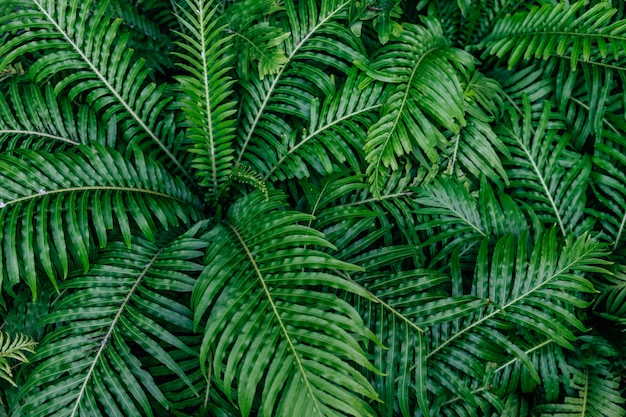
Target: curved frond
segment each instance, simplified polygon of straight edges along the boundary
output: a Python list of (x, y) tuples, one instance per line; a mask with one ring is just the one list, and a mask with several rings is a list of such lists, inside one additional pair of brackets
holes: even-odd
[(364, 143), (367, 129), (374, 123), (374, 113), (381, 108), (382, 83), (372, 83), (364, 88), (359, 88), (359, 82), (363, 79), (355, 68), (349, 74), (345, 84), (335, 92), (326, 97), (322, 102), (317, 98), (311, 100), (309, 123), (300, 133), (295, 131), (286, 148), (279, 147), (275, 162), (269, 164), (265, 179), (275, 177), (281, 180), (296, 177), (309, 177), (311, 168), (323, 175), (338, 171), (336, 165), (348, 162), (354, 172), (360, 171), (360, 153)]
[[(621, 359), (621, 355), (603, 339), (586, 336), (582, 338), (584, 343), (581, 349), (572, 361), (570, 368), (572, 372), (568, 395), (561, 401), (534, 407), (531, 413), (539, 417), (600, 417), (611, 416), (619, 417), (626, 416), (626, 409), (624, 405), (626, 401), (622, 395), (622, 379), (612, 371), (612, 361)], [(593, 359), (589, 359), (590, 353)]]
[[(473, 58), (464, 51), (450, 47), (439, 23), (433, 19), (423, 19), (424, 26), (406, 25), (398, 40), (380, 49), (378, 54), (367, 67), (367, 73), (375, 79), (393, 84), (388, 93), (380, 113), (380, 119), (370, 128), (364, 149), (368, 166), (367, 171), (374, 195), (379, 196), (389, 176), (389, 170), (398, 170), (400, 163), (398, 158), (406, 154), (415, 153), (424, 165), (435, 163), (439, 158), (437, 148), (448, 143), (441, 130), (447, 129), (457, 134), (466, 123), (463, 99), (463, 90), (455, 66), (473, 69)], [(393, 73), (387, 70), (393, 67)]]
[(571, 4), (560, 2), (532, 8), (529, 12), (523, 12), (502, 18), (496, 24), (492, 32), (479, 46), (486, 49), (486, 53), (494, 54), (500, 57), (508, 55), (508, 64), (510, 69), (521, 59), (540, 58), (545, 60), (555, 55), (569, 59), (571, 70), (575, 71), (581, 61), (611, 69), (626, 70), (624, 63), (624, 42), (626, 42), (626, 20), (611, 22), (613, 16), (617, 10), (611, 7), (609, 2), (601, 1), (589, 8), (585, 0), (580, 0)]
[(568, 150), (570, 135), (563, 129), (563, 125), (553, 118), (549, 102), (546, 101), (538, 126), (533, 129), (531, 111), (528, 99), (524, 99), (524, 117), (521, 121), (512, 113), (512, 127), (503, 131), (504, 139), (509, 147), (512, 157), (507, 163), (507, 170), (510, 179), (511, 195), (529, 204), (545, 225), (556, 224), (563, 234), (580, 229), (586, 204), (586, 191), (591, 171), (591, 158)]
[(597, 220), (611, 243), (614, 251), (623, 247), (626, 234), (626, 177), (624, 169), (626, 162), (624, 151), (626, 144), (623, 133), (624, 126), (620, 126), (619, 132), (604, 131), (603, 138), (595, 143), (595, 153), (593, 159), (593, 170), (591, 174), (591, 185), (598, 204), (589, 211)]
[(21, 83), (14, 81), (9, 84), (6, 97), (0, 94), (0, 148), (6, 151), (19, 148), (38, 149), (49, 151), (67, 150), (73, 146), (86, 143), (92, 139), (104, 145), (114, 146), (116, 139), (117, 127), (114, 120), (110, 120), (107, 129), (98, 120), (95, 114), (86, 106), (80, 106), (76, 112), (68, 99), (62, 96), (56, 97), (51, 86), (47, 84), (41, 89), (30, 83)]
[(87, 274), (75, 274), (62, 284), (63, 294), (52, 312), (40, 324), (52, 326), (54, 330), (46, 336), (32, 360), (37, 366), (21, 389), (19, 399), (21, 405), (13, 415), (54, 416), (63, 413), (68, 416), (91, 415), (127, 416), (153, 415), (151, 402), (155, 401), (167, 410), (170, 406), (155, 380), (143, 369), (142, 362), (145, 356), (155, 359), (188, 384), (189, 389), (196, 390), (172, 356), (171, 351), (182, 350), (194, 356), (198, 355), (180, 339), (183, 334), (191, 334), (193, 326), (192, 313), (182, 300), (191, 293), (195, 279), (191, 276), (203, 268), (193, 260), (200, 259), (207, 242), (197, 237), (204, 227), (200, 224), (181, 234), (160, 235), (153, 243), (134, 236), (130, 249), (122, 242), (112, 242), (100, 252), (99, 261)]
[(433, 265), (450, 256), (459, 246), (463, 246), (465, 252), (485, 237), (500, 238), (508, 234), (519, 236), (524, 232), (529, 230), (528, 222), (523, 212), (513, 199), (501, 192), (496, 195), (486, 179), (482, 177), (480, 189), (476, 197), (472, 196), (464, 184), (453, 178), (444, 177), (420, 188), (414, 201), (417, 205), (417, 214), (424, 216), (422, 222), (414, 227), (417, 231), (424, 231), (425, 237), (421, 245), (429, 256), (429, 265)]
[(170, 99), (164, 95), (166, 85), (145, 82), (150, 70), (144, 67), (143, 60), (134, 60), (132, 51), (126, 47), (129, 37), (128, 32), (120, 31), (121, 19), (111, 20), (107, 13), (107, 2), (98, 2), (94, 11), (90, 10), (93, 0), (83, 2), (73, 1), (16, 0), (14, 12), (0, 17), (1, 34), (6, 40), (0, 47), (0, 71), (21, 55), (45, 52), (29, 67), (29, 76), (38, 83), (62, 72), (65, 76), (53, 86), (56, 93), (67, 90), (70, 100), (83, 95), (87, 103), (107, 121), (114, 117), (122, 124), (127, 139), (136, 143), (146, 141), (163, 153), (166, 162), (171, 165), (181, 174), (191, 178), (173, 144), (175, 140), (169, 127), (172, 122), (160, 115)]
[[(498, 240), (490, 256), (488, 241), (484, 240), (476, 258), (470, 295), (488, 301), (486, 307), (447, 323), (432, 326), (429, 333), (430, 350), (427, 356), (429, 369), (433, 376), (433, 393), (439, 404), (445, 402), (446, 398), (460, 396), (465, 402), (477, 406), (468, 385), (472, 380), (480, 386), (488, 362), (503, 364), (516, 357), (528, 372), (528, 378), (539, 382), (540, 376), (520, 343), (526, 344), (524, 334), (537, 334), (571, 350), (574, 337), (573, 329), (585, 330), (571, 308), (585, 308), (590, 304), (579, 297), (579, 293), (596, 292), (591, 283), (580, 275), (587, 272), (606, 272), (602, 267), (608, 263), (603, 258), (606, 254), (599, 244), (584, 236), (575, 240), (569, 237), (562, 246), (557, 242), (555, 229), (542, 234), (534, 246), (528, 245), (526, 233), (516, 240), (509, 235)], [(461, 274), (461, 268), (455, 267), (452, 274)]]
[(131, 242), (131, 229), (137, 226), (150, 240), (158, 228), (168, 228), (170, 224), (178, 225), (180, 221), (187, 222), (199, 215), (199, 201), (186, 188), (180, 179), (173, 179), (163, 167), (136, 151), (132, 160), (124, 158), (115, 151), (94, 144), (90, 147), (76, 146), (77, 152), (52, 154), (27, 150), (16, 151), (16, 156), (0, 156), (0, 222), (3, 226), (0, 237), (0, 277), (3, 289), (12, 293), (12, 287), (22, 279), (27, 283), (36, 299), (39, 275), (47, 275), (55, 286), (57, 276), (67, 277), (70, 265), (80, 264), (87, 270), (92, 252), (97, 245), (103, 248), (106, 244), (108, 231), (117, 226), (129, 247)]
[(310, 215), (284, 209), (284, 196), (277, 192), (271, 192), (268, 202), (258, 190), (236, 202), (229, 210), (224, 222), (213, 229), (208, 236), (211, 243), (205, 258), (206, 267), (195, 286), (192, 301), (195, 311), (195, 322), (205, 324), (200, 360), (203, 367), (211, 369), (222, 390), (232, 401), (236, 401), (243, 416), (249, 416), (254, 406), (260, 416), (292, 416), (295, 409), (301, 416), (375, 416), (374, 412), (363, 398), (373, 400), (378, 397), (367, 380), (354, 368), (354, 364), (374, 370), (359, 344), (368, 334), (355, 309), (327, 289), (343, 290), (368, 296), (351, 282), (328, 271), (355, 271), (361, 268), (335, 259), (313, 247), (330, 247), (319, 232), (298, 223), (313, 219)]
[(256, 62), (257, 68), (256, 72), (261, 80), (266, 76), (272, 74), (277, 74), (289, 61), (282, 46), (283, 42), (292, 34), (270, 21), (273, 15), (284, 9), (278, 0), (244, 0), (235, 3), (226, 9), (224, 19), (229, 22), (227, 32), (234, 35), (235, 47), (238, 51), (237, 58), (237, 71), (241, 79), (245, 80), (249, 78), (250, 67)]
[(191, 74), (177, 77), (183, 94), (182, 107), (190, 124), (187, 129), (189, 138), (196, 144), (190, 151), (194, 153), (193, 165), (200, 180), (199, 185), (209, 188), (209, 200), (215, 200), (222, 189), (232, 170), (234, 130), (235, 122), (233, 115), (236, 111), (236, 102), (231, 99), (233, 81), (227, 74), (232, 64), (232, 38), (225, 35), (223, 23), (216, 15), (217, 10), (212, 1), (196, 0), (186, 0), (188, 7), (191, 11), (181, 8), (181, 21), (189, 33), (178, 33), (184, 41), (176, 44), (185, 51), (173, 53), (185, 61), (179, 65)]
[(343, 75), (348, 73), (354, 60), (363, 59), (365, 51), (360, 41), (343, 25), (336, 21), (345, 17), (351, 0), (324, 0), (319, 6), (316, 0), (295, 1), (286, 0), (284, 16), (279, 22), (284, 31), (291, 33), (278, 47), (283, 48), (288, 62), (277, 71), (260, 79), (258, 75), (251, 73), (248, 80), (238, 80), (242, 88), (241, 105), (242, 120), (237, 149), (236, 164), (243, 161), (262, 174), (268, 172), (266, 165), (274, 166), (276, 161), (265, 161), (265, 152), (270, 149), (279, 149), (281, 154), (288, 152), (289, 148), (288, 143), (294, 136), (299, 123), (305, 122), (310, 118), (312, 101), (320, 92), (327, 96), (334, 92), (334, 82), (329, 75), (335, 73)]

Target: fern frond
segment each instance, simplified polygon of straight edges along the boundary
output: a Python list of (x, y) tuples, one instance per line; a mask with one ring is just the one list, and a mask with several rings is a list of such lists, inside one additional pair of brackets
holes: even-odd
[[(280, 20), (284, 32), (290, 32), (291, 36), (285, 39), (280, 47), (284, 49), (288, 62), (275, 73), (266, 76), (261, 80), (258, 75), (252, 73), (247, 81), (239, 80), (242, 88), (241, 106), (242, 116), (241, 133), (238, 142), (236, 163), (244, 161), (260, 173), (268, 171), (256, 163), (262, 159), (266, 149), (288, 149), (287, 143), (296, 132), (292, 126), (294, 118), (297, 122), (308, 120), (311, 113), (310, 107), (314, 96), (320, 93), (327, 95), (334, 91), (333, 81), (328, 73), (347, 74), (352, 66), (352, 62), (357, 59), (363, 60), (365, 52), (363, 45), (341, 24), (336, 21), (343, 18), (347, 12), (351, 0), (325, 0), (319, 7), (315, 0), (300, 1), (286, 0), (285, 5), (285, 18)], [(271, 165), (276, 161), (268, 161)]]
[(251, 185), (262, 192), (265, 196), (266, 200), (269, 199), (269, 195), (268, 191), (267, 186), (261, 175), (254, 171), (250, 168), (242, 164), (238, 164), (233, 170), (231, 176), (233, 181), (243, 184)]
[(571, 362), (572, 376), (567, 396), (561, 401), (534, 407), (531, 413), (540, 417), (556, 416), (561, 417), (597, 417), (612, 416), (619, 417), (626, 416), (625, 400), (622, 395), (621, 378), (611, 371), (611, 361), (620, 358), (620, 354), (607, 344), (606, 340), (584, 335), (582, 348)]
[(237, 72), (242, 80), (248, 80), (250, 68), (256, 60), (257, 68), (256, 72), (261, 80), (266, 76), (272, 74), (277, 74), (283, 66), (290, 62), (281, 44), (292, 34), (270, 21), (271, 17), (284, 9), (277, 0), (243, 0), (235, 3), (226, 9), (224, 18), (228, 23), (228, 32), (234, 35), (235, 48), (239, 51), (237, 58)]
[[(399, 158), (405, 154), (416, 153), (422, 164), (435, 163), (440, 158), (436, 149), (447, 142), (439, 127), (458, 133), (465, 123), (462, 85), (456, 73), (455, 65), (473, 68), (473, 58), (462, 50), (451, 48), (438, 22), (433, 19), (423, 19), (424, 26), (406, 25), (398, 41), (385, 46), (367, 67), (367, 74), (376, 79), (394, 84), (387, 96), (381, 111), (380, 120), (370, 128), (364, 149), (368, 166), (367, 170), (374, 194), (378, 197), (385, 185), (389, 170), (394, 171), (399, 168)], [(387, 68), (394, 68), (393, 72), (388, 72)]]
[(456, 172), (458, 176), (469, 175), (477, 179), (484, 175), (496, 182), (503, 181), (508, 184), (508, 178), (501, 159), (511, 158), (506, 146), (492, 128), (491, 124), (500, 117), (501, 109), (503, 105), (502, 90), (497, 82), (476, 71), (464, 81), (464, 99), (467, 123), (452, 139), (452, 153), (448, 160), (447, 173), (451, 174)]
[[(485, 308), (446, 324), (435, 325), (430, 328), (431, 349), (427, 356), (429, 366), (433, 366), (434, 384), (440, 387), (434, 394), (443, 399), (452, 393), (475, 406), (475, 401), (462, 376), (481, 380), (486, 362), (507, 363), (512, 357), (518, 359), (529, 372), (528, 377), (538, 382), (541, 377), (520, 345), (524, 340), (524, 332), (548, 338), (560, 345), (571, 349), (575, 337), (571, 329), (584, 330), (584, 326), (572, 312), (571, 307), (584, 308), (590, 305), (577, 294), (595, 292), (593, 285), (579, 274), (586, 272), (606, 273), (604, 266), (608, 263), (602, 258), (606, 255), (601, 245), (584, 236), (575, 240), (569, 237), (562, 246), (556, 240), (556, 230), (552, 230), (542, 234), (534, 246), (527, 245), (526, 234), (515, 240), (509, 235), (498, 240), (490, 256), (488, 241), (484, 240), (476, 257), (471, 294), (479, 299), (489, 299), (489, 305)], [(451, 354), (458, 360), (452, 361), (447, 359)], [(514, 332), (505, 331), (517, 328)]]
[(155, 381), (142, 367), (143, 356), (152, 357), (188, 384), (189, 389), (195, 392), (195, 388), (168, 351), (181, 350), (197, 356), (181, 339), (181, 334), (191, 334), (193, 326), (192, 313), (182, 301), (190, 293), (194, 283), (193, 275), (203, 268), (194, 260), (200, 258), (207, 243), (198, 237), (204, 226), (198, 225), (181, 234), (158, 235), (154, 243), (135, 237), (130, 249), (122, 242), (112, 242), (100, 252), (99, 263), (92, 266), (89, 273), (72, 275), (62, 286), (64, 291), (53, 312), (40, 323), (54, 328), (43, 340), (33, 361), (37, 366), (21, 389), (18, 399), (21, 405), (13, 415), (52, 416), (62, 412), (68, 416), (91, 415), (153, 415), (151, 402), (155, 401), (168, 410), (169, 404)]
[(184, 41), (176, 44), (185, 51), (173, 53), (184, 60), (179, 65), (190, 74), (176, 77), (185, 96), (182, 99), (182, 107), (189, 121), (188, 136), (195, 144), (190, 151), (194, 153), (193, 165), (200, 180), (199, 185), (209, 188), (209, 201), (215, 200), (228, 178), (232, 169), (233, 149), (232, 143), (234, 139), (235, 120), (232, 116), (236, 111), (236, 102), (231, 98), (233, 81), (227, 74), (232, 64), (232, 38), (224, 35), (224, 24), (216, 15), (217, 10), (212, 1), (196, 0), (185, 0), (192, 11), (181, 9), (182, 16), (181, 21), (190, 34), (178, 33)]
[(356, 173), (360, 170), (359, 155), (366, 136), (365, 132), (374, 122), (374, 114), (381, 106), (382, 84), (373, 82), (363, 89), (358, 87), (363, 78), (355, 68), (349, 74), (345, 84), (322, 101), (317, 98), (311, 100), (309, 122), (300, 135), (297, 131), (290, 139), (286, 148), (280, 147), (276, 156), (276, 162), (268, 165), (265, 179), (275, 177), (280, 180), (289, 178), (310, 176), (310, 168), (323, 175), (338, 171), (337, 165), (347, 162)]
[(0, 379), (4, 380), (10, 383), (11, 385), (16, 386), (15, 382), (13, 380), (13, 375), (9, 359), (23, 363), (29, 362), (26, 356), (27, 353), (35, 353), (35, 347), (37, 343), (32, 337), (21, 334), (12, 337), (12, 336), (3, 332), (0, 332)]
[(285, 195), (271, 191), (269, 201), (257, 190), (232, 205), (223, 223), (215, 227), (208, 236), (211, 243), (205, 258), (206, 268), (199, 278), (193, 293), (193, 302), (196, 323), (206, 323), (200, 358), (203, 369), (210, 366), (224, 393), (239, 405), (242, 415), (247, 416), (257, 407), (259, 416), (292, 416), (294, 411), (306, 416), (375, 416), (374, 412), (361, 396), (373, 400), (378, 397), (367, 381), (354, 367), (353, 363), (374, 371), (358, 342), (368, 334), (354, 308), (324, 288), (360, 293), (367, 298), (353, 283), (325, 270), (353, 271), (361, 268), (334, 259), (327, 254), (310, 247), (331, 247), (319, 232), (298, 223), (313, 219), (310, 215), (284, 209)]
[(107, 2), (98, 2), (94, 11), (90, 11), (93, 0), (82, 2), (66, 0), (47, 2), (40, 0), (12, 0), (16, 6), (13, 12), (0, 17), (1, 35), (7, 38), (0, 48), (0, 71), (24, 54), (38, 54), (44, 52), (29, 68), (30, 78), (38, 83), (55, 75), (59, 77), (54, 87), (55, 93), (67, 90), (70, 101), (81, 95), (97, 113), (102, 114), (105, 122), (114, 117), (123, 126), (126, 138), (136, 144), (145, 142), (162, 152), (167, 162), (182, 175), (191, 178), (175, 148), (168, 124), (172, 123), (160, 115), (170, 99), (164, 95), (166, 86), (145, 82), (150, 70), (144, 67), (143, 60), (134, 60), (132, 50), (126, 48), (129, 37), (127, 32), (119, 31), (122, 20), (111, 20), (106, 14)]
[(626, 149), (622, 126), (618, 132), (604, 131), (602, 140), (598, 140), (595, 144), (595, 154), (593, 160), (593, 170), (591, 176), (591, 185), (598, 204), (589, 211), (599, 222), (604, 232), (612, 244), (612, 249), (616, 250), (623, 247), (626, 234), (626, 175), (624, 175), (624, 166), (626, 166), (626, 158), (624, 158), (624, 149)]
[(497, 195), (483, 176), (477, 196), (472, 196), (464, 184), (457, 180), (443, 177), (439, 180), (421, 187), (414, 200), (417, 206), (417, 214), (424, 216), (415, 229), (425, 234), (421, 246), (427, 253), (429, 266), (432, 267), (444, 259), (449, 259), (450, 255), (462, 245), (464, 253), (484, 237), (500, 238), (508, 234), (518, 237), (524, 232), (529, 230), (529, 224), (521, 208), (507, 195), (501, 192)]
[(0, 94), (0, 148), (6, 151), (20, 148), (37, 149), (48, 151), (58, 151), (67, 150), (73, 146), (86, 143), (91, 139), (104, 145), (115, 146), (117, 126), (114, 120), (109, 120), (108, 129), (104, 129), (105, 125), (101, 123), (91, 109), (86, 106), (80, 106), (76, 112), (67, 98), (62, 96), (55, 96), (51, 86), (47, 84), (41, 89), (30, 83), (21, 83), (14, 81), (9, 84), (6, 97)]
[(90, 146), (76, 146), (77, 152), (52, 154), (27, 150), (16, 151), (16, 156), (0, 156), (0, 220), (3, 225), (0, 239), (2, 251), (0, 258), (2, 288), (10, 293), (21, 278), (29, 285), (36, 299), (39, 276), (46, 274), (55, 286), (58, 275), (66, 278), (70, 265), (80, 264), (87, 270), (92, 252), (96, 245), (106, 246), (108, 231), (117, 225), (129, 247), (131, 243), (131, 228), (138, 227), (148, 238), (153, 239), (155, 230), (179, 224), (179, 220), (186, 223), (199, 216), (199, 201), (185, 187), (181, 180), (172, 178), (163, 167), (136, 151), (132, 160), (123, 158), (120, 154), (94, 143)]
[(567, 150), (571, 136), (562, 130), (564, 126), (552, 118), (550, 102), (546, 102), (538, 126), (533, 130), (529, 102), (527, 97), (524, 101), (524, 117), (520, 125), (517, 116), (512, 114), (512, 127), (503, 131), (504, 139), (511, 151), (512, 159), (506, 163), (510, 179), (511, 195), (529, 204), (545, 225), (556, 224), (563, 234), (580, 229), (586, 202), (586, 191), (591, 171), (591, 162), (590, 157)]
[[(595, 65), (604, 66), (624, 71), (626, 67), (623, 62), (624, 53), (623, 46), (626, 39), (626, 21), (610, 22), (617, 10), (611, 7), (609, 2), (602, 1), (586, 9), (586, 1), (580, 0), (571, 4), (561, 2), (554, 4), (546, 4), (541, 7), (533, 7), (528, 13), (519, 13), (499, 19), (492, 32), (478, 47), (485, 48), (487, 53), (501, 57), (508, 55), (508, 64), (510, 69), (522, 58), (527, 60), (532, 57), (546, 60), (552, 56), (568, 57), (572, 71), (576, 70), (581, 60)], [(607, 60), (612, 54), (613, 60)]]

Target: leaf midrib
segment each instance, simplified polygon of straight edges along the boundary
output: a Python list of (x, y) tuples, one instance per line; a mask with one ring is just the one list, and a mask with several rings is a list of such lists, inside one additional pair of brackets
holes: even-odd
[(37, 193), (5, 202), (0, 200), (0, 209), (11, 205), (20, 203), (37, 198), (40, 198), (49, 195), (59, 194), (80, 191), (114, 191), (131, 192), (151, 195), (178, 201), (185, 204), (190, 204), (190, 202), (181, 198), (172, 196), (161, 192), (138, 188), (114, 186), (86, 186), (82, 187), (74, 187), (62, 188), (48, 191), (43, 189)]
[(243, 142), (242, 147), (236, 160), (234, 165), (239, 164), (255, 130), (276, 87), (285, 69), (302, 46), (320, 27), (330, 20), (346, 6), (351, 3), (351, 0), (346, 0), (333, 11), (315, 25), (310, 32), (305, 35), (294, 47), (288, 56), (288, 63), (282, 66), (276, 75), (275, 75), (271, 85), (250, 127), (250, 129)]
[(123, 98), (113, 87), (106, 78), (95, 66), (88, 58), (85, 54), (63, 29), (53, 17), (48, 12), (38, 0), (32, 0), (40, 11), (53, 25), (66, 41), (82, 59), (96, 76), (115, 97), (128, 113), (148, 135), (165, 153), (168, 158), (172, 160), (181, 173), (189, 180), (193, 180), (192, 176), (186, 170), (181, 163), (146, 124)]
[(282, 331), (291, 351), (306, 387), (310, 397), (315, 402), (314, 411), (321, 417), (323, 417), (321, 413), (321, 408), (312, 386), (308, 378), (301, 359), (298, 353), (287, 329), (281, 317), (260, 269), (254, 258), (254, 257), (243, 237), (235, 226), (226, 222), (228, 226), (236, 236), (239, 242), (244, 249), (249, 260), (253, 267), (262, 286), (267, 299), (272, 309), (272, 311)]
[(99, 359), (108, 343), (121, 315), (137, 287), (157, 259), (160, 255), (164, 248), (160, 248), (146, 265), (128, 292), (112, 321), (107, 332), (103, 338), (85, 378), (74, 404), (70, 417), (74, 417), (75, 416), (92, 374)]
[(581, 259), (585, 258), (587, 251), (576, 258), (549, 277), (528, 291), (518, 296), (511, 301), (501, 307), (496, 309), (487, 315), (463, 329), (453, 335), (434, 349), (427, 355), (427, 359), (431, 357), (450, 343), (468, 331), (490, 319), (500, 313), (505, 313), (505, 310), (519, 301), (527, 297), (546, 285), (569, 269)]

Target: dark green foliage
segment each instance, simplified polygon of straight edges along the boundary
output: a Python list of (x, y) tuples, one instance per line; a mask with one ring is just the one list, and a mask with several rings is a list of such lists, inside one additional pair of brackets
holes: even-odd
[(193, 416), (334, 417), (623, 416), (626, 313), (626, 94), (624, 5), (606, 1), (390, 0), (1, 0), (0, 9), (0, 416)]

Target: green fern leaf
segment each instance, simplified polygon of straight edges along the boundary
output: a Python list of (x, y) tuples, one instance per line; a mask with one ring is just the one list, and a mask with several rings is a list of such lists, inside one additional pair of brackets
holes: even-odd
[[(610, 7), (610, 2), (602, 1), (586, 9), (587, 1), (580, 0), (572, 4), (561, 2), (554, 5), (546, 4), (541, 7), (533, 7), (528, 13), (517, 13), (497, 21), (493, 31), (479, 46), (486, 49), (486, 53), (498, 55), (498, 57), (509, 56), (508, 63), (510, 69), (522, 58), (527, 60), (532, 57), (546, 59), (554, 55), (569, 59), (571, 70), (575, 71), (581, 61), (622, 71), (626, 68), (621, 61), (623, 57), (623, 44), (626, 40), (626, 21), (609, 22), (617, 10)], [(614, 62), (604, 62), (611, 53), (614, 57)]]
[(547, 225), (556, 224), (563, 234), (580, 229), (586, 202), (585, 192), (588, 184), (591, 171), (591, 162), (589, 157), (567, 150), (570, 138), (567, 132), (562, 131), (563, 126), (552, 120), (550, 103), (546, 102), (537, 127), (533, 128), (529, 100), (524, 98), (524, 118), (520, 127), (517, 115), (512, 115), (512, 129), (505, 128), (503, 132), (505, 141), (509, 147), (512, 157), (507, 163), (511, 189), (511, 195), (528, 203), (537, 214), (542, 222)]
[(101, 248), (106, 245), (108, 232), (116, 223), (129, 247), (131, 243), (131, 229), (135, 224), (150, 240), (158, 227), (168, 228), (170, 224), (179, 225), (179, 220), (186, 223), (199, 215), (199, 201), (184, 186), (181, 180), (170, 177), (163, 167), (136, 151), (132, 160), (124, 158), (119, 153), (95, 144), (90, 147), (76, 146), (78, 152), (52, 154), (22, 149), (13, 156), (0, 156), (0, 217), (3, 225), (0, 236), (2, 252), (0, 258), (2, 288), (12, 294), (12, 287), (22, 279), (27, 283), (36, 299), (40, 270), (57, 286), (57, 276), (67, 277), (70, 265), (80, 264), (87, 271), (96, 242)]
[[(357, 342), (368, 334), (354, 308), (331, 292), (322, 292), (321, 287), (367, 295), (351, 282), (325, 271), (329, 269), (341, 271), (361, 270), (356, 266), (336, 260), (325, 253), (308, 247), (330, 247), (319, 232), (298, 223), (312, 219), (309, 215), (283, 209), (285, 196), (272, 191), (268, 202), (258, 190), (236, 202), (230, 209), (223, 224), (217, 226), (208, 234), (211, 244), (205, 258), (206, 267), (194, 288), (193, 299), (196, 323), (206, 323), (200, 357), (203, 368), (210, 367), (224, 392), (232, 401), (236, 400), (244, 416), (250, 415), (255, 399), (260, 397), (259, 416), (291, 416), (295, 410), (305, 416), (375, 416), (374, 412), (361, 396), (373, 400), (378, 397), (367, 381), (350, 363), (374, 370)], [(231, 317), (226, 311), (236, 312)]]
[[(465, 123), (462, 86), (456, 74), (454, 64), (472, 69), (474, 59), (463, 51), (450, 47), (439, 23), (433, 19), (423, 19), (424, 26), (406, 25), (399, 39), (383, 48), (367, 67), (368, 75), (378, 80), (394, 84), (383, 105), (380, 120), (370, 128), (364, 149), (368, 166), (367, 171), (375, 196), (380, 195), (390, 172), (399, 169), (399, 157), (415, 152), (423, 165), (437, 162), (439, 158), (437, 148), (447, 142), (439, 126), (458, 134)], [(394, 72), (388, 72), (387, 68), (394, 68)]]
[[(562, 246), (558, 244), (555, 229), (542, 235), (534, 247), (529, 247), (524, 233), (515, 243), (510, 235), (498, 240), (490, 257), (488, 241), (484, 240), (477, 255), (471, 294), (476, 297), (489, 300), (490, 306), (447, 324), (432, 326), (430, 330), (431, 349), (427, 356), (429, 365), (437, 363), (433, 377), (439, 387), (442, 402), (451, 393), (471, 403), (475, 400), (462, 379), (462, 374), (474, 380), (482, 380), (486, 362), (506, 363), (508, 354), (519, 360), (529, 372), (529, 378), (539, 381), (540, 377), (525, 351), (519, 345), (522, 340), (508, 336), (504, 331), (509, 325), (542, 335), (567, 348), (573, 348), (571, 343), (575, 338), (570, 328), (585, 329), (582, 324), (570, 310), (563, 307), (562, 303), (573, 307), (582, 308), (590, 305), (574, 293), (595, 292), (593, 285), (579, 274), (587, 271), (592, 272), (606, 273), (603, 247), (585, 236), (575, 240), (568, 238)], [(459, 360), (451, 361), (447, 360), (448, 355), (453, 355)]]
[(200, 180), (200, 185), (209, 188), (209, 200), (215, 200), (228, 178), (232, 169), (234, 129), (235, 121), (232, 116), (236, 111), (236, 102), (231, 100), (233, 82), (226, 74), (232, 67), (232, 38), (224, 35), (223, 22), (215, 16), (217, 11), (212, 1), (196, 0), (187, 0), (188, 6), (193, 12), (181, 9), (183, 23), (190, 34), (178, 33), (185, 40), (177, 45), (185, 51), (173, 53), (184, 61), (180, 66), (191, 74), (176, 77), (185, 96), (182, 99), (182, 107), (189, 121), (188, 136), (196, 144), (190, 151), (194, 153), (193, 165)]
[(309, 177), (311, 168), (321, 174), (329, 174), (338, 170), (337, 165), (347, 162), (357, 173), (360, 169), (359, 156), (367, 129), (374, 123), (374, 114), (381, 106), (379, 101), (382, 94), (382, 84), (372, 83), (363, 89), (358, 87), (363, 78), (355, 68), (350, 72), (344, 85), (337, 91), (328, 96), (322, 103), (316, 98), (311, 101), (309, 123), (301, 135), (296, 133), (289, 141), (287, 148), (280, 147), (274, 163), (268, 164), (265, 179), (275, 177), (281, 180), (294, 177)]
[[(286, 0), (285, 5), (285, 19), (281, 19), (283, 31), (292, 33), (280, 46), (285, 52), (288, 63), (284, 65), (274, 74), (267, 75), (261, 80), (258, 75), (251, 73), (248, 80), (239, 80), (242, 89), (241, 106), (243, 115), (237, 149), (236, 164), (243, 161), (258, 172), (265, 174), (277, 163), (278, 158), (289, 151), (289, 144), (296, 136), (296, 131), (292, 126), (294, 118), (297, 122), (306, 122), (311, 114), (311, 107), (315, 97), (321, 93), (327, 96), (335, 92), (334, 81), (330, 74), (339, 73), (342, 77), (350, 71), (353, 61), (358, 59), (363, 60), (365, 52), (363, 45), (353, 37), (349, 30), (337, 21), (346, 16), (351, 0), (325, 0), (319, 6), (315, 0), (300, 1)], [(272, 149), (280, 150), (277, 158), (267, 152)], [(318, 65), (312, 65), (313, 62), (323, 63), (322, 68)]]
[(69, 101), (64, 96), (56, 97), (50, 85), (46, 84), (42, 90), (32, 84), (13, 82), (9, 84), (7, 97), (0, 96), (0, 142), (4, 151), (19, 148), (39, 149), (49, 151), (54, 150), (58, 151), (67, 150), (76, 145), (84, 144), (89, 140), (94, 140), (104, 145), (115, 146), (117, 127), (114, 119), (109, 120), (108, 129), (104, 129), (105, 124), (101, 124), (93, 112), (86, 106), (80, 106), (75, 113)]
[(166, 85), (146, 84), (145, 81), (150, 71), (144, 67), (142, 59), (134, 61), (132, 51), (126, 48), (129, 37), (129, 33), (119, 32), (121, 19), (112, 20), (107, 15), (107, 2), (98, 2), (94, 12), (89, 11), (94, 1), (81, 2), (74, 0), (63, 0), (55, 2), (44, 2), (40, 0), (12, 0), (16, 7), (13, 12), (0, 17), (2, 36), (12, 33), (0, 48), (0, 71), (24, 53), (46, 52), (29, 67), (29, 76), (37, 83), (47, 79), (54, 74), (67, 74), (54, 87), (55, 93), (67, 90), (70, 100), (83, 95), (87, 103), (107, 121), (114, 117), (122, 124), (127, 139), (137, 144), (147, 141), (165, 155), (165, 161), (181, 174), (191, 178), (180, 156), (175, 155), (174, 145), (175, 137), (161, 137), (160, 133), (169, 132), (170, 121), (158, 117), (170, 100), (165, 94)]
[(41, 343), (36, 356), (31, 359), (37, 366), (21, 389), (18, 399), (21, 403), (13, 415), (50, 416), (62, 414), (70, 416), (89, 415), (142, 415), (153, 416), (151, 401), (155, 401), (167, 410), (170, 405), (154, 380), (142, 367), (143, 355), (153, 358), (186, 383), (189, 389), (195, 392), (195, 388), (169, 352), (181, 350), (197, 357), (197, 353), (180, 340), (182, 335), (191, 333), (193, 326), (192, 313), (181, 300), (193, 289), (194, 279), (190, 274), (201, 271), (201, 266), (193, 261), (201, 256), (207, 242), (197, 237), (206, 226), (200, 224), (179, 235), (171, 233), (158, 236), (154, 243), (135, 237), (130, 249), (122, 242), (111, 242), (100, 253), (99, 262), (91, 267), (89, 274), (73, 274), (62, 286), (64, 292), (53, 311), (39, 324), (53, 326), (52, 330)]
[(13, 380), (13, 375), (9, 359), (23, 363), (29, 363), (25, 353), (35, 353), (35, 347), (37, 344), (33, 338), (22, 334), (12, 337), (4, 332), (0, 332), (0, 379), (4, 380), (10, 383), (11, 385), (16, 386), (15, 382)]

